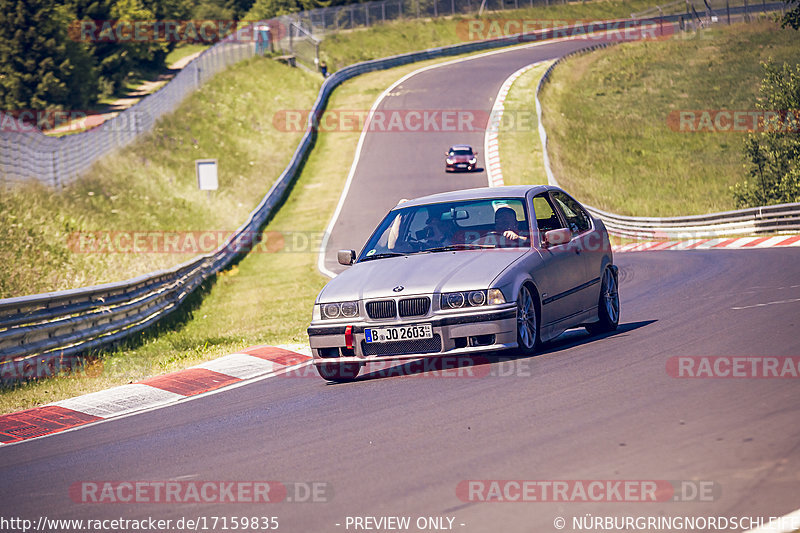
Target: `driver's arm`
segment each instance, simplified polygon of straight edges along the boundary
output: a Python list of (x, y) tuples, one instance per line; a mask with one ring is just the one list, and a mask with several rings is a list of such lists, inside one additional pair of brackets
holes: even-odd
[(506, 230), (503, 234), (503, 235), (506, 239), (513, 240), (519, 240), (523, 242), (527, 241), (528, 237), (521, 235), (518, 234), (512, 230)]

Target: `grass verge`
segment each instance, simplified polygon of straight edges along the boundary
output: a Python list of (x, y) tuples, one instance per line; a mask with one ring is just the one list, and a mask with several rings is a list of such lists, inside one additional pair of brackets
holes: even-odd
[(503, 119), (498, 130), (498, 143), (504, 183), (508, 185), (537, 184), (547, 184), (547, 177), (544, 169), (541, 143), (538, 132), (538, 121), (534, 103), (535, 91), (540, 79), (552, 62), (548, 61), (530, 69), (523, 74), (513, 83), (505, 100)]
[[(71, 288), (121, 280), (158, 269), (171, 267), (198, 254), (195, 250), (185, 254), (161, 253), (77, 253), (70, 236), (95, 232), (232, 231), (240, 225), (290, 159), (301, 137), (300, 132), (281, 132), (273, 126), (273, 116), (282, 109), (309, 109), (317, 94), (321, 78), (298, 69), (292, 69), (265, 58), (254, 58), (232, 67), (191, 95), (175, 113), (160, 120), (152, 133), (111, 157), (101, 160), (86, 176), (60, 191), (34, 184), (7, 189), (0, 197), (0, 298)], [(219, 159), (220, 189), (209, 196), (197, 189), (194, 160), (211, 157)]]
[[(458, 16), (426, 19), (399, 20), (376, 25), (368, 28), (340, 32), (326, 37), (322, 42), (320, 50), (321, 59), (327, 62), (331, 72), (353, 63), (434, 47), (462, 43), (501, 35), (493, 32), (491, 25), (485, 25), (485, 31), (471, 32), (468, 26), (469, 21), (476, 20), (477, 15), (456, 15)], [(631, 13), (652, 7), (654, 0), (597, 0), (488, 13), (481, 16), (482, 21), (510, 19), (526, 21), (535, 26), (536, 21), (544, 21), (548, 28), (553, 25), (546, 21), (595, 20), (623, 17), (629, 17)]]
[(762, 21), (757, 23), (716, 27), (696, 34), (679, 35), (667, 41), (644, 41), (615, 46), (571, 59), (557, 67), (541, 98), (549, 141), (549, 153), (558, 182), (584, 203), (619, 214), (645, 216), (672, 216), (698, 214), (734, 209), (735, 205), (729, 187), (746, 177), (742, 152), (745, 132), (697, 133), (674, 131), (667, 122), (670, 113), (682, 110), (754, 110), (763, 71), (760, 62), (773, 58), (779, 62), (800, 63), (800, 49), (797, 45), (797, 31), (781, 28), (774, 22)]

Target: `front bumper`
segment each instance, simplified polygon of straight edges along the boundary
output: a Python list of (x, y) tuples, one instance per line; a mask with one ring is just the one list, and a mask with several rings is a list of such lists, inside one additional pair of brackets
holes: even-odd
[[(331, 325), (319, 320), (307, 328), (314, 364), (335, 362), (350, 363), (411, 359), (430, 356), (457, 355), (514, 348), (517, 344), (516, 304), (512, 303), (493, 307), (456, 313), (450, 312), (440, 312), (427, 317), (416, 317), (412, 319), (369, 321), (358, 319), (350, 323), (340, 322)], [(381, 328), (395, 326), (408, 326), (418, 324), (432, 324), (433, 339), (425, 339), (376, 343), (366, 343), (364, 328)], [(352, 326), (352, 349), (347, 349), (345, 334), (347, 326)]]
[(446, 164), (446, 171), (452, 171), (469, 172), (473, 171), (477, 164), (461, 163), (455, 163), (451, 164)]

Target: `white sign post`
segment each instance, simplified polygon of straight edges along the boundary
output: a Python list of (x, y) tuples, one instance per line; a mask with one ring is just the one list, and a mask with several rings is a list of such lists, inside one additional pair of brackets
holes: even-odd
[(207, 198), (211, 196), (209, 191), (218, 189), (218, 180), (217, 159), (200, 159), (195, 161), (198, 186), (199, 190), (207, 190)]

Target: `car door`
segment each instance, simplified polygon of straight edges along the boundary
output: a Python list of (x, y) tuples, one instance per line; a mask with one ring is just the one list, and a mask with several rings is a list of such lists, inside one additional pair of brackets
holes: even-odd
[(582, 311), (597, 305), (599, 296), (600, 267), (602, 260), (602, 254), (597, 245), (591, 218), (578, 202), (562, 191), (552, 191), (551, 196), (556, 206), (573, 235), (570, 245), (583, 264), (583, 275), (580, 283), (575, 286), (580, 288), (576, 293), (578, 297), (576, 304)]
[(545, 246), (543, 241), (545, 232), (555, 229), (568, 228), (567, 223), (550, 197), (549, 193), (545, 192), (535, 196), (532, 201), (540, 240), (537, 247), (543, 260), (543, 267), (533, 275), (538, 283), (542, 301), (541, 320), (543, 327), (559, 326), (578, 314), (582, 309), (580, 286), (584, 283), (586, 275), (585, 262), (581, 254), (581, 250), (573, 245), (572, 241), (558, 245)]

